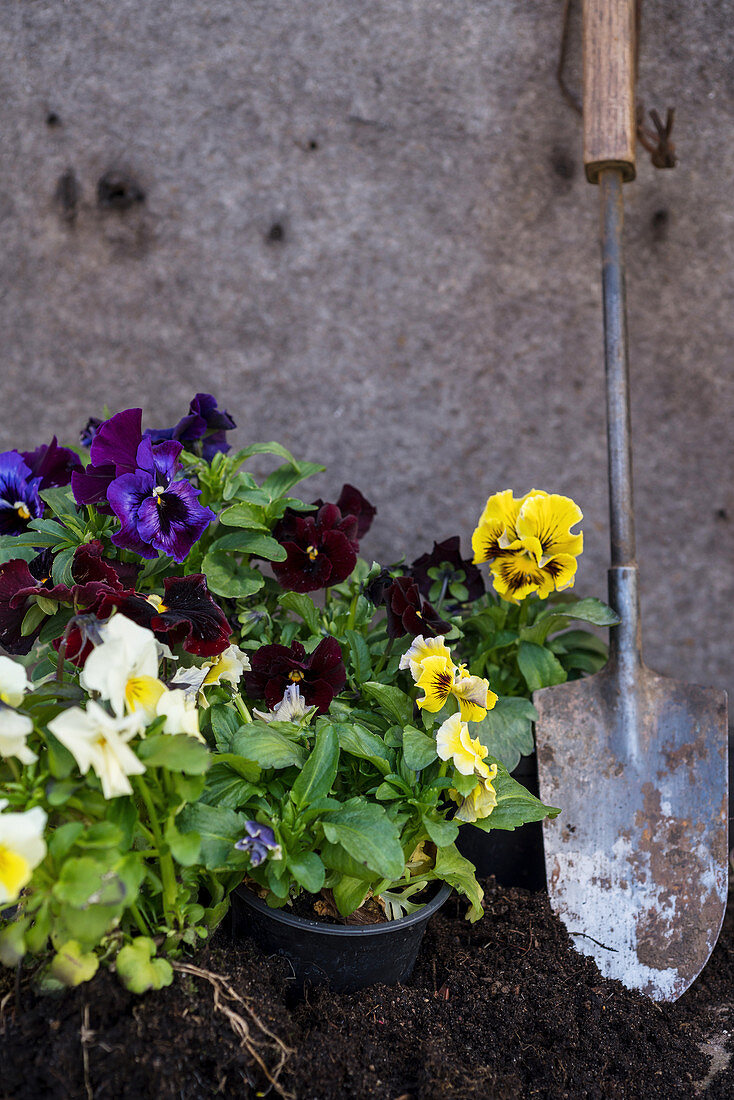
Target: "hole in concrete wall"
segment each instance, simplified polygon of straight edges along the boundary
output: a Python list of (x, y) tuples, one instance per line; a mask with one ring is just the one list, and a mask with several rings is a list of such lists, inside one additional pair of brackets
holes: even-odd
[(564, 148), (556, 147), (553, 151), (551, 157), (551, 166), (554, 173), (558, 178), (567, 181), (573, 179), (576, 173), (576, 164), (572, 156)]
[(727, 509), (722, 507), (715, 510), (715, 516), (718, 520), (725, 521), (729, 518), (728, 514)]
[(654, 241), (662, 241), (667, 237), (670, 224), (670, 215), (668, 210), (664, 208), (660, 208), (653, 213), (650, 222), (651, 230)]
[(99, 180), (97, 186), (97, 201), (99, 206), (106, 209), (125, 210), (145, 201), (145, 192), (135, 179), (130, 175), (118, 170), (109, 170)]
[(61, 118), (56, 111), (51, 110), (47, 113), (45, 121), (47, 125), (52, 128), (61, 125)]
[(278, 221), (272, 224), (267, 232), (266, 239), (269, 243), (283, 243), (285, 240), (285, 228), (282, 222)]
[(308, 143), (308, 149), (311, 151), (316, 151), (319, 147), (319, 142), (315, 139), (311, 139)]
[(79, 201), (81, 196), (81, 190), (73, 168), (69, 168), (58, 178), (54, 198), (60, 209), (61, 217), (66, 221), (70, 223), (76, 219)]

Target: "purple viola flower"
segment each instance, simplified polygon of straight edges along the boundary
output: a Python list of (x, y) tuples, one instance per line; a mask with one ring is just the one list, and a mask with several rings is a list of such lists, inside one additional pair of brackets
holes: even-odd
[[(111, 483), (107, 491), (107, 498), (114, 513), (121, 523), (121, 529), (112, 536), (112, 541), (119, 547), (134, 551), (144, 558), (153, 559), (160, 550), (180, 563), (184, 561), (193, 545), (216, 516), (212, 509), (201, 506), (198, 500), (199, 490), (185, 480), (174, 480), (179, 468), (177, 459), (183, 447), (179, 442), (169, 441), (154, 445), (149, 438), (144, 438), (137, 448), (134, 471), (122, 474)], [(99, 435), (94, 439), (93, 448), (98, 443)]]
[(236, 427), (235, 421), (226, 410), (218, 409), (216, 400), (211, 394), (197, 393), (190, 403), (189, 412), (173, 428), (167, 429), (150, 430), (145, 433), (155, 442), (173, 440), (181, 442), (187, 450), (199, 451), (206, 461), (211, 461), (215, 453), (230, 451), (230, 446), (226, 440), (225, 433)]
[(95, 417), (89, 417), (86, 423), (80, 432), (79, 439), (82, 446), (89, 448), (103, 421)]
[(31, 519), (38, 518), (43, 514), (43, 504), (38, 494), (41, 483), (41, 477), (34, 477), (32, 471), (18, 452), (14, 451), (0, 452), (0, 535), (17, 535), (26, 531)]
[(58, 445), (55, 434), (50, 444), (41, 446), (32, 452), (20, 452), (22, 457), (31, 470), (32, 476), (40, 478), (40, 490), (52, 488), (69, 485), (74, 470), (82, 470), (82, 464), (79, 458), (72, 450)]
[(135, 472), (137, 450), (142, 439), (142, 409), (129, 409), (115, 415), (101, 425), (92, 438), (90, 449), (91, 464), (82, 470), (74, 470), (71, 479), (72, 490), (77, 504), (98, 506), (99, 510), (109, 514), (107, 491), (114, 480), (124, 474)]
[(252, 867), (258, 867), (266, 858), (270, 852), (274, 859), (282, 859), (282, 850), (276, 839), (273, 829), (266, 825), (251, 820), (245, 822), (244, 828), (247, 835), (235, 843), (234, 847), (238, 850), (248, 853)]

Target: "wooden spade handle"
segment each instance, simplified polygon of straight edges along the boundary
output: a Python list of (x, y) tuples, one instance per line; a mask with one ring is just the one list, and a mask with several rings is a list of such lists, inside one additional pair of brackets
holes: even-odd
[(636, 116), (635, 110), (635, 0), (583, 0), (583, 81), (584, 159), (587, 180), (597, 184), (600, 171), (610, 168), (621, 169), (623, 180), (628, 181), (635, 179)]

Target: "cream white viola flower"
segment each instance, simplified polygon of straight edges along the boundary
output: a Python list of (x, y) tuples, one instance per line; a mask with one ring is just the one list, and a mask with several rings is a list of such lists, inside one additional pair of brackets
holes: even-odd
[(144, 774), (146, 768), (129, 746), (128, 742), (142, 731), (143, 716), (138, 712), (124, 717), (110, 715), (94, 701), (89, 701), (86, 711), (76, 707), (64, 711), (48, 723), (48, 729), (73, 755), (82, 774), (86, 774), (90, 766), (100, 780), (103, 796), (108, 799), (133, 793), (128, 776)]
[(16, 757), (23, 765), (33, 764), (37, 759), (37, 755), (27, 746), (27, 738), (33, 729), (33, 723), (30, 717), (0, 705), (0, 758)]
[(139, 711), (148, 721), (155, 715), (157, 702), (165, 688), (158, 678), (158, 647), (152, 631), (139, 626), (119, 613), (100, 627), (101, 643), (94, 648), (86, 660), (79, 682), (86, 691), (98, 693), (102, 699), (109, 701), (116, 716)]
[(12, 707), (19, 706), (26, 692), (30, 690), (32, 686), (22, 665), (6, 656), (0, 656), (0, 702)]
[(0, 813), (0, 905), (15, 901), (24, 887), (30, 880), (34, 869), (45, 857), (47, 849), (43, 835), (47, 819), (45, 811), (39, 806), (26, 811), (15, 813)]
[(444, 721), (437, 732), (437, 754), (443, 761), (452, 760), (457, 771), (464, 775), (475, 774), (484, 780), (490, 777), (490, 766), (484, 762), (488, 752), (487, 748), (480, 743), (478, 738), (472, 739), (469, 733), (468, 724), (462, 721), (460, 714), (454, 714)]
[(467, 823), (473, 823), (489, 816), (497, 805), (497, 797), (492, 783), (497, 773), (497, 765), (491, 765), (489, 777), (480, 781), (467, 797), (463, 798), (454, 788), (449, 791), (450, 797), (460, 805), (454, 816), (454, 820), (458, 820)]
[(182, 689), (164, 690), (157, 701), (156, 710), (156, 717), (166, 716), (162, 732), (175, 735), (185, 734), (204, 741), (203, 737), (199, 731), (198, 711), (194, 700)]
[(427, 657), (438, 656), (450, 659), (452, 654), (444, 642), (444, 636), (430, 637), (426, 639), (422, 635), (418, 635), (413, 641), (410, 647), (401, 658), (399, 666), (400, 670), (410, 669), (412, 677), (416, 682), (422, 674), (422, 663)]
[(295, 683), (286, 688), (282, 699), (271, 711), (265, 712), (254, 709), (253, 713), (262, 720), (269, 723), (275, 721), (285, 721), (298, 723), (314, 708), (307, 704), (300, 692), (299, 684)]
[(218, 685), (223, 682), (229, 682), (234, 688), (238, 685), (243, 672), (251, 669), (248, 655), (236, 645), (231, 645), (219, 655), (207, 661), (203, 665), (178, 669), (171, 682), (185, 691), (188, 697), (198, 699), (200, 705), (206, 708), (208, 704), (203, 693), (205, 687)]

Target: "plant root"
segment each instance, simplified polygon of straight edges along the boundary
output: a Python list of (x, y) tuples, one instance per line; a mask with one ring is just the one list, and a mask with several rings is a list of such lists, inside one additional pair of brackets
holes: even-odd
[[(204, 979), (212, 986), (214, 993), (214, 1010), (223, 1013), (241, 1043), (261, 1069), (270, 1085), (284, 1100), (295, 1100), (295, 1095), (285, 1090), (279, 1083), (279, 1078), (288, 1059), (295, 1052), (263, 1023), (247, 1001), (232, 988), (226, 977), (188, 963), (172, 962), (173, 969), (189, 976)], [(268, 1067), (265, 1060), (268, 1051), (274, 1058), (274, 1065)], [(253, 1035), (251, 1023), (255, 1025), (263, 1037)], [(237, 1011), (228, 1001), (240, 1005), (243, 1011)]]

